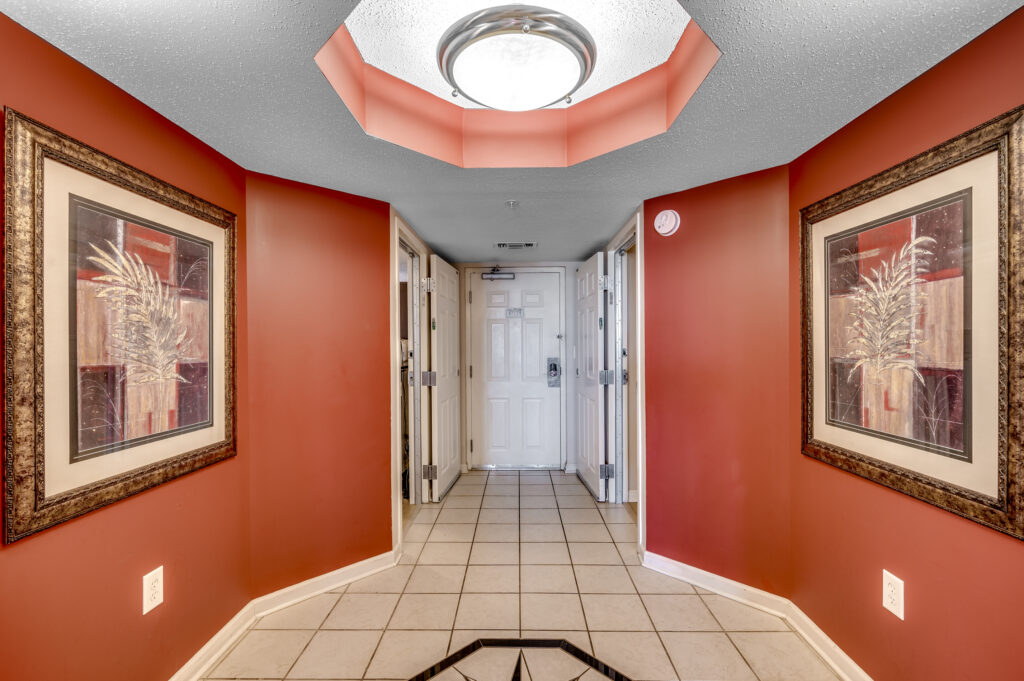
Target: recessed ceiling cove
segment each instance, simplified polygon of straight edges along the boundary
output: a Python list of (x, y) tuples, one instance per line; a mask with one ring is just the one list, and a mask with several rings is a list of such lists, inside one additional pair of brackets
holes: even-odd
[(718, 60), (721, 52), (675, 0), (656, 0), (651, 2), (554, 0), (543, 5), (494, 5), (478, 0), (454, 0), (447, 2), (364, 0), (314, 57), (317, 64), (366, 133), (463, 168), (568, 167), (666, 132)]
[[(507, 4), (501, 0), (401, 0), (362, 0), (344, 22), (364, 61), (368, 64), (461, 107), (480, 108), (479, 104), (466, 99), (451, 96), (452, 89), (438, 71), (436, 55), (439, 40), (452, 25), (464, 17), (492, 7)], [(672, 53), (690, 20), (689, 16), (676, 0), (527, 0), (530, 5), (539, 5), (572, 18), (591, 34), (600, 54), (591, 77), (573, 96), (573, 102), (579, 102), (631, 79), (664, 63)], [(553, 107), (567, 107), (563, 101)]]

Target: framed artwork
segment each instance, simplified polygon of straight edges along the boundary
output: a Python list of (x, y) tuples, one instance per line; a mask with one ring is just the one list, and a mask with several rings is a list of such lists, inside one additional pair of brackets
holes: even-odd
[(1024, 538), (1024, 459), (1020, 443), (1024, 418), (1024, 251), (1022, 181), (1024, 167), (1024, 109), (1017, 109), (801, 211), (803, 386), (803, 453), (1019, 538)]
[(235, 454), (235, 216), (9, 109), (6, 113), (4, 264), (4, 539), (8, 543)]

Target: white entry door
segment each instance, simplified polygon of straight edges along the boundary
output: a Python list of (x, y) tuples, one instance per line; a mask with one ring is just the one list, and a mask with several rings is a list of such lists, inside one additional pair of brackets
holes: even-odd
[(561, 275), (556, 272), (518, 272), (513, 279), (485, 280), (479, 272), (473, 273), (470, 288), (472, 294), (470, 332), (471, 353), (470, 378), (472, 401), (468, 408), (471, 421), (472, 461), (474, 466), (498, 468), (530, 467), (561, 468), (562, 431), (562, 327)]
[(601, 286), (601, 280), (604, 274), (604, 254), (599, 252), (578, 269), (576, 275), (576, 334), (577, 370), (576, 389), (577, 465), (578, 475), (600, 502), (605, 500), (605, 484), (601, 477), (601, 465), (606, 463), (605, 431), (606, 389), (601, 383), (600, 375), (604, 365), (605, 351), (605, 293)]
[(431, 481), (430, 496), (436, 503), (461, 474), (460, 429), (459, 323), (459, 272), (436, 255), (430, 255), (430, 276), (433, 281), (433, 290), (430, 294), (431, 369), (436, 375), (436, 384), (431, 389), (431, 464), (436, 466), (436, 479)]

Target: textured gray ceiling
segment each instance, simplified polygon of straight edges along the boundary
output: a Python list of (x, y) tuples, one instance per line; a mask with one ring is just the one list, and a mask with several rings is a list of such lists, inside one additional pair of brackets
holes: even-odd
[[(567, 169), (460, 169), (366, 135), (315, 66), (312, 57), (357, 3), (353, 0), (0, 0), (1, 11), (113, 82), (250, 170), (390, 201), (437, 251), (456, 261), (487, 261), (495, 258), (494, 240), (540, 240), (539, 252), (505, 255), (506, 260), (570, 260), (584, 257), (608, 240), (644, 199), (791, 161), (791, 160), (1024, 4), (1017, 0), (781, 0), (681, 0), (681, 4), (724, 52), (719, 62), (668, 133)], [(521, 202), (514, 212), (503, 206), (508, 198)]]

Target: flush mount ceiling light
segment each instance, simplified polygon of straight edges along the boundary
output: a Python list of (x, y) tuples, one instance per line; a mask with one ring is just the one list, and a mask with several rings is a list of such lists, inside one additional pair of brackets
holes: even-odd
[(597, 54), (593, 37), (581, 24), (566, 15), (537, 6), (505, 5), (476, 12), (457, 21), (444, 33), (437, 47), (437, 62), (443, 76), (453, 90), (453, 95), (461, 95), (482, 106), (507, 111), (528, 111), (543, 108), (562, 101), (571, 101), (571, 96), (588, 80), (594, 69)]

